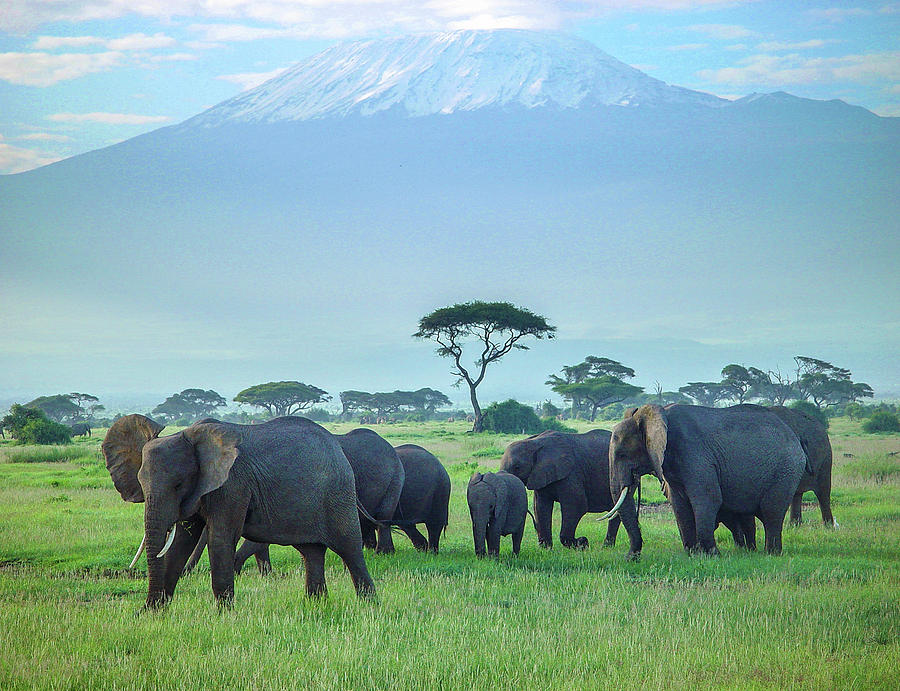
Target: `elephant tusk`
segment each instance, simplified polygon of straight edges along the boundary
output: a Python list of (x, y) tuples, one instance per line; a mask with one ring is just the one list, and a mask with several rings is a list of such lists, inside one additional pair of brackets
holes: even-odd
[(167, 539), (161, 551), (157, 554), (157, 558), (163, 557), (169, 549), (173, 542), (175, 537), (176, 527), (173, 525), (168, 534)]
[(144, 550), (145, 546), (146, 538), (146, 533), (143, 537), (138, 549), (128, 568), (130, 569), (134, 568), (134, 567)]
[(610, 511), (606, 514), (598, 519), (598, 521), (604, 521), (610, 519), (615, 516), (623, 504), (630, 488), (627, 486), (623, 488), (623, 489), (616, 503)]

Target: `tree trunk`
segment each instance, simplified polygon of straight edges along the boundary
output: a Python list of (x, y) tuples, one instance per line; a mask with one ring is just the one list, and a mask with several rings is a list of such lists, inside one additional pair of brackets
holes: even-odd
[(478, 402), (476, 394), (476, 386), (470, 383), (469, 385), (470, 391), (470, 397), (474, 412), (474, 416), (475, 418), (472, 432), (477, 433), (483, 432), (483, 418), (482, 411)]

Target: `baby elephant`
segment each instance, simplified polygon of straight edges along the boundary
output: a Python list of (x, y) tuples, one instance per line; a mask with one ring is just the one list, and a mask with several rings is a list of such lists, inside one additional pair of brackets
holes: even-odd
[(504, 471), (493, 473), (477, 473), (470, 479), (467, 489), (467, 497), (473, 528), (474, 543), (476, 555), (482, 558), (485, 554), (485, 539), (487, 543), (487, 551), (490, 556), (498, 557), (501, 536), (512, 535), (513, 555), (518, 555), (523, 535), (527, 508), (526, 488), (522, 481), (516, 476)]

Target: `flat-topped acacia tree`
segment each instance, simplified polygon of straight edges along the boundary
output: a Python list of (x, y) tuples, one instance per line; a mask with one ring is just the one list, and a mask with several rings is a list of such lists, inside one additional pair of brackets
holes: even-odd
[(266, 409), (273, 417), (291, 415), (307, 408), (317, 403), (326, 402), (332, 398), (327, 392), (317, 387), (296, 381), (280, 381), (255, 385), (238, 393), (233, 400), (239, 403), (244, 403)]
[[(489, 364), (499, 359), (514, 349), (525, 350), (529, 348), (518, 341), (528, 335), (540, 339), (554, 337), (556, 327), (550, 326), (545, 318), (506, 302), (472, 301), (438, 309), (420, 319), (419, 328), (414, 337), (433, 340), (438, 343), (437, 355), (452, 358), (455, 364), (451, 372), (458, 377), (456, 384), (465, 381), (468, 385), (475, 418), (472, 432), (483, 432), (482, 411), (477, 399), (476, 389), (483, 380)], [(463, 352), (462, 343), (467, 340), (480, 341), (481, 353), (475, 361), (472, 373), (462, 362)]]

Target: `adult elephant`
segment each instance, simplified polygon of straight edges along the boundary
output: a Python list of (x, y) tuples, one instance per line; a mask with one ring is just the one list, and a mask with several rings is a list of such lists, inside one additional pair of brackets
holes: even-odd
[[(399, 502), (391, 524), (400, 527), (407, 535), (417, 550), (438, 553), (441, 532), (445, 529), (448, 523), (450, 488), (450, 478), (445, 468), (435, 456), (422, 447), (414, 444), (405, 444), (394, 448), (403, 466), (405, 479)], [(428, 536), (427, 541), (415, 525), (425, 523)]]
[[(547, 431), (510, 444), (506, 449), (501, 461), (501, 469), (519, 477), (534, 494), (535, 521), (540, 545), (546, 548), (552, 547), (552, 515), (554, 502), (560, 503), (562, 518), (559, 541), (566, 547), (584, 549), (588, 547), (587, 537), (575, 537), (575, 531), (580, 520), (586, 513), (606, 511), (613, 507), (614, 499), (610, 493), (609, 454), (610, 432), (600, 429), (581, 434)], [(642, 548), (642, 540), (633, 498), (629, 495), (618, 508), (618, 514), (610, 519), (604, 544), (608, 546), (614, 545), (620, 521), (624, 525), (629, 537), (630, 544), (627, 558), (638, 559)]]
[(74, 423), (68, 426), (73, 436), (91, 436), (91, 428), (90, 424), (86, 423)]
[(342, 557), (360, 597), (374, 596), (375, 589), (363, 558), (353, 470), (333, 436), (313, 421), (297, 417), (284, 417), (254, 426), (204, 421), (167, 437), (158, 437), (164, 427), (143, 416), (131, 414), (113, 423), (101, 447), (114, 483), (125, 502), (145, 502), (144, 521), (148, 568), (147, 609), (161, 606), (172, 597), (183, 568), (205, 524), (208, 528), (212, 588), (218, 603), (229, 606), (233, 599), (235, 546), (241, 535), (255, 541), (295, 546), (304, 557), (308, 595), (325, 595), (324, 554), (328, 547)]
[(743, 520), (748, 516), (758, 516), (764, 524), (767, 553), (781, 553), (783, 520), (806, 465), (806, 459), (797, 436), (776, 414), (760, 406), (744, 405), (721, 409), (678, 404), (664, 409), (655, 405), (645, 405), (635, 410), (614, 428), (609, 450), (610, 491), (620, 497), (617, 506), (630, 496), (643, 474), (652, 474), (666, 484), (684, 548), (718, 555), (713, 533), (720, 516)]
[(832, 464), (832, 450), (826, 427), (822, 423), (801, 411), (786, 407), (776, 406), (769, 408), (790, 427), (798, 437), (807, 459), (807, 464), (794, 495), (791, 506), (791, 523), (799, 526), (802, 522), (801, 508), (803, 494), (807, 491), (813, 491), (818, 501), (822, 520), (826, 526), (835, 527), (836, 523), (832, 514), (830, 500)]
[[(394, 549), (389, 522), (393, 517), (401, 495), (405, 477), (404, 469), (394, 448), (376, 432), (365, 428), (359, 428), (343, 435), (334, 435), (350, 464), (353, 471), (357, 496), (360, 505), (367, 514), (359, 513), (363, 545), (373, 549), (378, 553), (392, 553)], [(272, 570), (268, 544), (245, 539), (235, 556), (234, 569), (239, 574), (248, 558), (255, 557), (260, 573), (267, 574)], [(201, 556), (207, 535), (203, 535), (185, 567), (185, 573), (190, 572)], [(373, 523), (370, 518), (376, 519), (377, 523)]]

